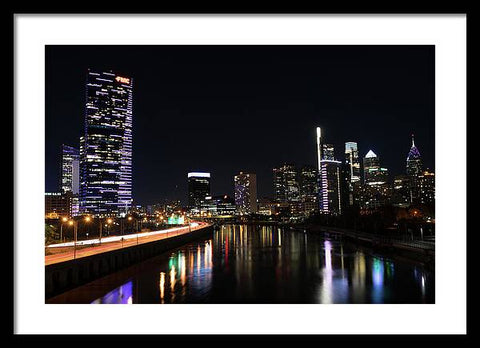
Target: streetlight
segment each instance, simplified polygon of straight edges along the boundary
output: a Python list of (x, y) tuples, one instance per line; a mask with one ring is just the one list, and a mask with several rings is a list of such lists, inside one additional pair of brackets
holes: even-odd
[(74, 260), (76, 257), (76, 246), (77, 236), (78, 222), (73, 220), (70, 220), (69, 223), (69, 225), (73, 226), (74, 234)]
[(110, 218), (108, 218), (107, 221), (107, 233), (109, 236), (110, 228), (110, 224), (114, 221)]
[(63, 224), (63, 223), (68, 221), (68, 218), (67, 217), (63, 217), (61, 220), (60, 238), (60, 242), (62, 242)]
[[(133, 217), (132, 216), (128, 216), (127, 220), (131, 222), (133, 221)], [(136, 235), (137, 242), (137, 246), (138, 245), (138, 241), (139, 235), (138, 237), (138, 232), (136, 233), (137, 237)], [(133, 232), (133, 222), (132, 225), (131, 231)]]
[[(90, 216), (86, 216), (84, 220), (87, 224), (88, 223), (91, 221), (91, 217)], [(88, 238), (88, 232), (86, 233), (87, 235)]]

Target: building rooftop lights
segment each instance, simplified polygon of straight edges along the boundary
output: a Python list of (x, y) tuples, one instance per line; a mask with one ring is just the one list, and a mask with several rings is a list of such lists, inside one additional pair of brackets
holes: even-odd
[(203, 177), (210, 178), (210, 173), (198, 172), (192, 172), (188, 173), (188, 178), (193, 177)]

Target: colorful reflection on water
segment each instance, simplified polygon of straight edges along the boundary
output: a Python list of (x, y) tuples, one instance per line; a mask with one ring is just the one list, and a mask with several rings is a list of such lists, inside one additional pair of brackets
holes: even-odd
[(132, 304), (133, 292), (133, 281), (128, 281), (128, 282), (117, 288), (113, 290), (104, 296), (92, 302), (92, 304)]
[(92, 303), (303, 303), (434, 303), (434, 274), (417, 264), (396, 261), (344, 242), (332, 236), (310, 233), (295, 232), (271, 226), (255, 226), (229, 225), (216, 230), (211, 239), (187, 245), (168, 255), (168, 259), (160, 257), (151, 267), (130, 278), (126, 282)]

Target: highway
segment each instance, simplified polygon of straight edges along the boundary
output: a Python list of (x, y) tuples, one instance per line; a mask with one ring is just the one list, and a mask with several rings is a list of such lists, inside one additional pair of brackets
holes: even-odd
[[(188, 226), (179, 227), (163, 230), (131, 234), (120, 236), (114, 236), (102, 237), (100, 242), (99, 238), (86, 240), (76, 241), (76, 247), (75, 258), (79, 258), (110, 251), (126, 247), (160, 240), (184, 234), (209, 226), (208, 223), (198, 222), (200, 223), (192, 223)], [(68, 242), (64, 243), (59, 243), (46, 246), (46, 250), (50, 254), (45, 256), (45, 265), (49, 265), (74, 259), (74, 242)]]

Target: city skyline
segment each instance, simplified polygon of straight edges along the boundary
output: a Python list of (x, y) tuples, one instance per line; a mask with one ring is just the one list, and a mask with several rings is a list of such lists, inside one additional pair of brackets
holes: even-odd
[[(334, 145), (336, 158), (343, 162), (345, 142), (357, 142), (359, 159), (364, 157), (371, 149), (382, 159), (382, 165), (388, 168), (392, 175), (405, 174), (405, 163), (410, 147), (410, 137), (413, 132), (426, 169), (434, 170), (434, 149), (433, 46), (373, 47), (343, 46), (334, 48), (329, 46), (299, 47), (207, 47), (189, 46), (180, 48), (115, 46), (107, 48), (76, 46), (63, 48), (47, 46), (47, 98), (46, 191), (56, 191), (55, 160), (58, 142), (76, 147), (74, 129), (82, 126), (83, 109), (77, 111), (80, 121), (78, 125), (74, 124), (77, 117), (70, 117), (68, 122), (58, 123), (62, 109), (75, 109), (75, 98), (84, 99), (84, 90), (73, 96), (78, 87), (67, 85), (62, 90), (55, 88), (59, 78), (51, 67), (64, 64), (77, 51), (82, 52), (69, 69), (66, 77), (84, 73), (93, 63), (87, 59), (81, 61), (84, 52), (98, 51), (96, 65), (121, 72), (135, 79), (133, 134), (135, 147), (133, 154), (133, 196), (136, 204), (154, 203), (164, 199), (180, 200), (186, 204), (187, 193), (186, 172), (205, 171), (212, 174), (212, 195), (225, 194), (233, 196), (233, 178), (240, 171), (257, 173), (258, 197), (273, 196), (272, 169), (286, 162), (299, 166), (314, 165), (316, 160), (314, 130), (318, 125), (327, 130), (325, 141)], [(116, 55), (122, 47), (127, 52), (167, 52), (169, 65), (186, 70), (178, 70), (181, 82), (171, 76), (161, 82), (145, 75), (146, 67), (130, 68), (125, 60)], [(314, 97), (314, 90), (324, 87), (327, 83), (313, 83), (314, 78), (307, 74), (317, 61), (319, 71), (326, 65), (338, 72), (345, 69), (352, 75), (344, 74), (333, 78), (331, 72), (323, 76), (332, 83), (332, 90), (324, 91), (326, 95), (338, 99), (321, 104), (322, 96)], [(357, 68), (355, 76), (353, 69), (358, 65), (367, 63), (369, 56), (372, 60), (366, 70), (376, 70), (369, 80), (364, 80), (364, 88), (372, 93), (369, 100), (361, 100), (368, 93), (348, 87), (348, 82), (361, 86), (357, 75), (365, 75), (364, 68)], [(152, 98), (159, 91), (166, 92), (168, 82), (177, 81), (169, 98), (160, 95), (156, 100), (156, 107), (148, 109), (150, 99), (144, 104), (146, 93)], [(386, 70), (390, 73), (391, 83), (382, 85), (384, 89), (399, 92), (398, 96), (383, 94), (371, 80), (385, 82)], [(197, 50), (210, 54), (187, 63), (186, 53)], [(303, 86), (287, 100), (282, 100), (292, 92), (290, 84), (304, 82), (313, 90)], [(278, 74), (289, 78), (284, 81), (273, 75), (275, 68), (279, 68)], [(210, 79), (204, 82), (205, 92), (198, 78), (207, 75)], [(382, 58), (387, 61), (377, 69), (372, 67)], [(254, 59), (244, 51), (262, 53)], [(349, 58), (349, 50), (356, 50), (357, 58)], [(232, 81), (220, 75), (229, 71)], [(248, 72), (248, 78), (240, 76), (238, 71)], [(381, 130), (385, 122), (394, 126)], [(278, 58), (276, 54), (280, 51), (288, 55)], [(323, 52), (329, 54), (321, 59), (317, 56)], [(343, 90), (340, 85), (341, 80), (347, 83)], [(383, 109), (391, 110), (382, 118)], [(58, 124), (54, 131), (48, 125)], [(311, 70), (314, 77), (321, 73)], [(229, 110), (223, 117), (221, 110)], [(317, 53), (314, 58), (306, 53)], [(340, 101), (342, 90), (345, 101)], [(267, 93), (261, 87), (270, 87)], [(66, 99), (69, 92), (73, 100)], [(182, 59), (173, 62), (175, 56)], [(372, 116), (364, 116), (369, 110)], [(347, 114), (364, 115), (356, 117)]]

